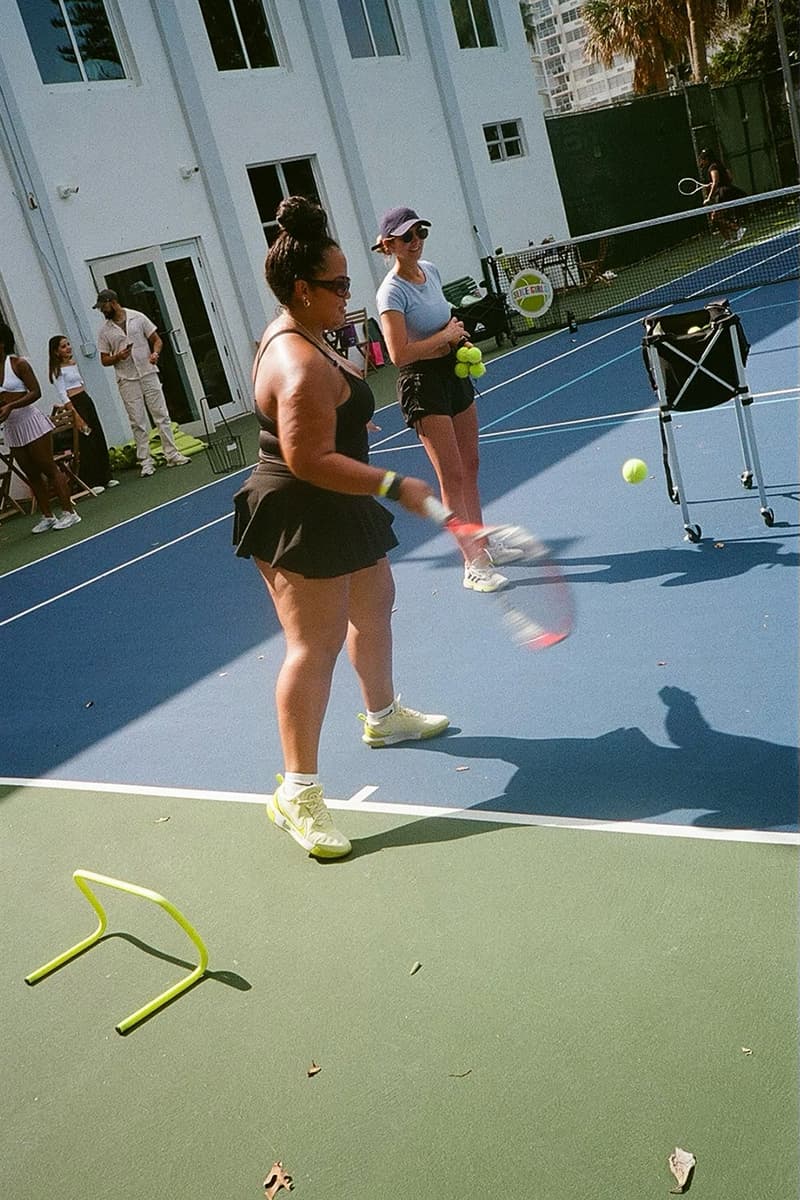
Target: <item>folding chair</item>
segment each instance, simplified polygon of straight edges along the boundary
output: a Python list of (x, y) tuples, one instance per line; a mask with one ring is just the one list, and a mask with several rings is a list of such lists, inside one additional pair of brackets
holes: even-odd
[(651, 385), (658, 395), (663, 464), (669, 499), (681, 507), (686, 540), (697, 543), (703, 535), (700, 526), (691, 524), (672, 428), (672, 413), (702, 410), (733, 400), (744, 465), (740, 478), (743, 487), (751, 489), (755, 477), (760, 503), (760, 514), (768, 528), (774, 524), (774, 512), (768, 506), (750, 409), (752, 401), (744, 370), (749, 348), (739, 317), (731, 311), (727, 300), (711, 303), (701, 310), (663, 316), (656, 314), (644, 318), (643, 356)]
[(365, 376), (370, 370), (375, 369), (380, 365), (376, 360), (373, 351), (373, 340), (369, 328), (369, 319), (366, 308), (346, 312), (344, 325), (336, 330), (329, 332), (328, 339), (333, 347), (346, 356), (350, 348), (356, 348), (362, 357)]
[[(80, 478), (80, 434), (75, 413), (67, 406), (53, 408), (51, 415), (55, 428), (53, 434), (54, 460), (68, 480), (70, 488), (70, 498), (74, 500), (87, 496), (95, 496), (94, 490)], [(34, 499), (33, 512), (36, 507)]]
[(0, 521), (17, 513), (25, 515), (25, 510), (19, 502), (10, 492), (15, 474), (22, 482), (26, 488), (30, 487), (29, 481), (15, 461), (13, 448), (8, 447), (6, 451), (0, 450), (0, 460), (6, 468), (0, 474)]

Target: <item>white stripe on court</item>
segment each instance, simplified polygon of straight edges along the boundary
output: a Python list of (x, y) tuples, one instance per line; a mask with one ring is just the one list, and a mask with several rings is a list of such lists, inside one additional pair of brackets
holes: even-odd
[(68, 589), (0, 621), (1, 628), (73, 594), (118, 572), (145, 560), (190, 538), (232, 517), (230, 512), (203, 525), (131, 559), (117, 565)]
[[(622, 833), (651, 836), (757, 844), (800, 845), (800, 833), (762, 830), (726, 829), (656, 823), (556, 817), (549, 815), (390, 803), (365, 800), (379, 789), (371, 784), (345, 800), (325, 799), (329, 808), (339, 810), (352, 809), (357, 802), (360, 811), (404, 817), (442, 818), (468, 820), (473, 822), (570, 829), (587, 832)], [(166, 800), (182, 799), (255, 804), (265, 804), (265, 794), (226, 792), (61, 780), (49, 778), (36, 779), (0, 777), (0, 787), (19, 788), (34, 788), (154, 797)]]

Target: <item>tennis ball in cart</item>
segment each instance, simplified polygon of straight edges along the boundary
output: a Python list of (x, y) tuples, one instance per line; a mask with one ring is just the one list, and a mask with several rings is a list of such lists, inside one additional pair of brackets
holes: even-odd
[(648, 474), (648, 469), (647, 465), (643, 460), (636, 458), (627, 459), (623, 465), (621, 471), (624, 480), (628, 483), (635, 484), (640, 483), (646, 479)]
[(470, 372), (470, 364), (463, 361), (457, 361), (454, 367), (455, 375), (459, 378), (467, 378)]

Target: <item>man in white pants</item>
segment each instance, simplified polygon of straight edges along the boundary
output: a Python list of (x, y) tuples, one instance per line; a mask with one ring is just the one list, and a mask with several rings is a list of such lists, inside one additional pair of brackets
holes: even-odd
[(149, 442), (150, 417), (159, 431), (162, 445), (168, 466), (186, 465), (191, 461), (178, 450), (171, 429), (171, 423), (158, 372), (158, 362), (163, 343), (153, 322), (142, 312), (121, 307), (116, 292), (109, 289), (99, 291), (94, 307), (106, 317), (97, 337), (102, 365), (114, 367), (120, 394), (130, 422), (136, 445), (136, 451), (142, 477), (153, 476), (155, 469)]

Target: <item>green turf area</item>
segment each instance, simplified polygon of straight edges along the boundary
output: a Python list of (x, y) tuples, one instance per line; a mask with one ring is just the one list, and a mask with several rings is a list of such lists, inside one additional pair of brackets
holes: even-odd
[[(479, 1196), (581, 1200), (667, 1196), (673, 1183), (665, 1161), (676, 1144), (697, 1154), (694, 1194), (707, 1200), (782, 1200), (797, 1195), (797, 856), (795, 848), (344, 812), (336, 818), (355, 843), (354, 857), (338, 864), (316, 864), (267, 822), (261, 805), (9, 788), (0, 794), (6, 834), (0, 896), (5, 917), (4, 1024), (8, 1032), (1, 1114), (5, 1138), (0, 1190), (16, 1200), (48, 1195), (136, 1200), (215, 1200), (256, 1195), (275, 1158), (294, 1176), (297, 1200), (369, 1200), (392, 1195), (442, 1200)], [(93, 930), (96, 918), (70, 879), (77, 866), (151, 887), (179, 906), (209, 946), (211, 976), (123, 1039), (112, 1026), (192, 967), (192, 945), (157, 907), (108, 891), (109, 932), (118, 932), (31, 989), (22, 982), (27, 973)]]

